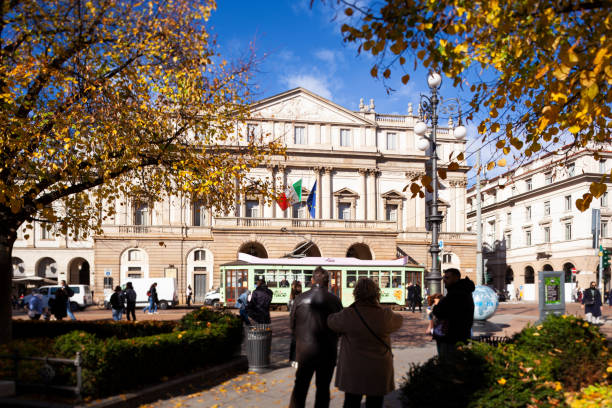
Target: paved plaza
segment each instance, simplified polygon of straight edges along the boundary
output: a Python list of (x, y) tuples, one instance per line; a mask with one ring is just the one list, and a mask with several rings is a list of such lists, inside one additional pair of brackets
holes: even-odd
[[(287, 358), (290, 340), (287, 313), (276, 313), (273, 317), (272, 369), (268, 373), (257, 374), (252, 372), (238, 376), (210, 389), (186, 391), (184, 395), (167, 399), (163, 399), (144, 406), (157, 408), (196, 407), (238, 408), (248, 407), (287, 406), (293, 385), (295, 369), (289, 366)], [(404, 326), (392, 336), (396, 385), (400, 383), (411, 364), (423, 362), (435, 355), (435, 344), (424, 332), (427, 324), (420, 313), (402, 312), (404, 319)], [(538, 319), (537, 305), (533, 303), (503, 303), (493, 317), (483, 326), (475, 327), (476, 334), (483, 333), (500, 336), (509, 336), (521, 330), (527, 323), (534, 322)], [(604, 306), (603, 310), (606, 322), (601, 329), (611, 338), (612, 334), (612, 309)], [(341, 407), (343, 402), (343, 393), (335, 388), (332, 381), (330, 407)], [(386, 396), (384, 407), (401, 407), (397, 391)], [(582, 316), (580, 306), (576, 304), (568, 304), (567, 313)], [(307, 406), (314, 406), (314, 380), (308, 395)]]

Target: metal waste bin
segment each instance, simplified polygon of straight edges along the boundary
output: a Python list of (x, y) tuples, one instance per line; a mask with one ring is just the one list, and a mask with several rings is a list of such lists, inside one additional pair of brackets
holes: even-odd
[(270, 366), (270, 358), (272, 334), (270, 324), (254, 324), (254, 325), (247, 327), (247, 340), (246, 349), (249, 366), (249, 371), (259, 372), (264, 371)]

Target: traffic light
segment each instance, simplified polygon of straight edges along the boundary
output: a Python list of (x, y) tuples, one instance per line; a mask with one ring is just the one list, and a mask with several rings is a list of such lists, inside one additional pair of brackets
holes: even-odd
[(603, 268), (606, 268), (610, 266), (610, 255), (611, 251), (606, 249), (605, 249), (601, 251), (602, 260), (602, 264)]

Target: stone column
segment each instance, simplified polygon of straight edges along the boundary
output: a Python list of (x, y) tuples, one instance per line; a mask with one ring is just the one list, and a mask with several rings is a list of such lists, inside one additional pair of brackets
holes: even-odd
[[(322, 196), (323, 188), (322, 183), (322, 179), (323, 167), (319, 166), (314, 168), (317, 183), (316, 200), (315, 219), (322, 219), (322, 202), (323, 204)], [(319, 128), (320, 131), (320, 125)]]
[(376, 220), (376, 199), (377, 201), (376, 192), (376, 169), (368, 169), (367, 188), (366, 195), (367, 193), (367, 207), (366, 214), (368, 220)]
[(404, 208), (403, 200), (400, 200), (398, 204), (397, 215), (397, 227), (398, 231), (403, 231), (403, 223), (404, 225), (403, 217), (404, 211), (403, 206)]
[(331, 180), (332, 167), (323, 167), (322, 186), (321, 192), (322, 198), (322, 206), (321, 204), (322, 218), (325, 219), (331, 219), (333, 216), (333, 209), (331, 200), (333, 199)]
[(363, 169), (359, 169), (358, 171), (362, 179), (361, 186), (359, 194), (360, 194), (359, 205), (359, 210), (357, 215), (357, 219), (362, 220), (366, 220), (368, 212), (366, 211), (367, 205), (367, 170)]

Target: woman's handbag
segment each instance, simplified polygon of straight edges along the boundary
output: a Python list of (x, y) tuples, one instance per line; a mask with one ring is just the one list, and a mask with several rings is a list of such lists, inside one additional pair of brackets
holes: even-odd
[(448, 334), (448, 321), (446, 320), (438, 320), (438, 321), (434, 323), (433, 334), (434, 337), (439, 338), (446, 337)]

